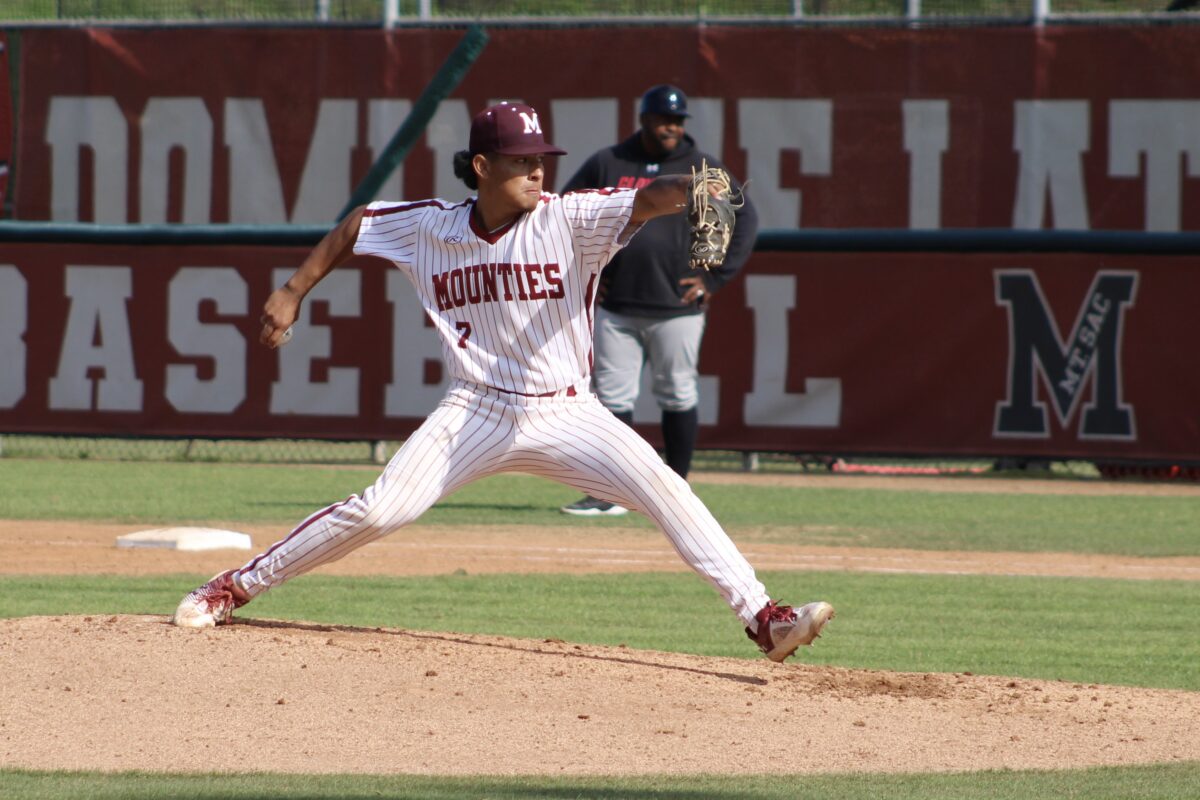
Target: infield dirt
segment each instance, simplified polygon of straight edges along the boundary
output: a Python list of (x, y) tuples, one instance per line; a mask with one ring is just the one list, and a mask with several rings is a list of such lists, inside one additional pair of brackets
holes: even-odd
[[(492, 774), (760, 773), (772, 769), (762, 753), (772, 743), (788, 746), (787, 772), (891, 772), (1070, 767), (1200, 760), (1200, 693), (951, 674), (905, 674), (695, 656), (539, 640), (252, 620), (202, 632), (171, 627), (165, 610), (158, 616), (40, 617), (0, 620), (0, 766), (57, 769)], [(618, 572), (684, 569), (664, 541), (644, 530), (627, 530), (467, 529), (413, 526), (322, 570), (326, 574), (433, 574), (453, 572)], [(756, 541), (751, 531), (743, 547), (754, 562), (769, 558), (772, 568), (1065, 575), (1192, 580), (1200, 579), (1200, 558), (1140, 559), (1073, 554), (961, 553), (792, 547)], [(149, 574), (214, 572), (240, 562), (241, 554), (116, 549), (115, 537), (137, 527), (59, 522), (0, 521), (0, 574)], [(259, 549), (282, 535), (278, 528), (244, 528)]]

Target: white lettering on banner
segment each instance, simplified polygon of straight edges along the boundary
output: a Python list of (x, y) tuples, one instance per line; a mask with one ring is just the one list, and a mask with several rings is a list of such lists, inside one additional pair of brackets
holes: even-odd
[[(329, 274), (311, 291), (302, 305), (292, 341), (276, 351), (279, 359), (280, 378), (271, 384), (269, 410), (272, 415), (305, 414), (335, 416), (354, 416), (360, 414), (359, 393), (360, 369), (351, 367), (329, 367), (327, 382), (313, 382), (309, 374), (314, 360), (331, 358), (332, 352), (332, 333), (328, 326), (311, 324), (311, 308), (314, 303), (327, 303), (330, 315), (356, 317), (361, 316), (361, 273), (356, 270), (344, 269)], [(294, 272), (291, 267), (273, 270), (273, 285), (281, 287)]]
[(840, 423), (841, 399), (841, 380), (836, 378), (806, 378), (805, 383), (806, 393), (790, 393), (786, 391), (787, 370), (790, 340), (787, 313), (795, 307), (796, 281), (794, 276), (772, 276), (750, 275), (745, 278), (746, 302), (754, 314), (754, 361), (752, 391), (745, 396), (743, 413), (746, 426), (836, 428)]
[(290, 218), (286, 211), (283, 190), (263, 102), (256, 98), (227, 98), (225, 104), (225, 143), (230, 152), (230, 222), (238, 223), (284, 224), (290, 221), (294, 223), (320, 223), (335, 218), (352, 190), (350, 183), (350, 158), (356, 142), (357, 106), (355, 100), (322, 100), (293, 211)]
[(0, 363), (3, 367), (0, 371), (0, 409), (12, 409), (26, 395), (26, 346), (24, 341), (28, 318), (28, 287), (25, 279), (14, 265), (0, 265)]
[(225, 145), (229, 151), (229, 209), (230, 223), (282, 224), (287, 221), (281, 181), (278, 171), (262, 100), (254, 98), (227, 98), (224, 105), (224, 129)]
[(557, 158), (556, 173), (556, 191), (561, 191), (562, 187), (578, 170), (591, 154), (617, 141), (618, 106), (614, 98), (595, 98), (591, 99), (564, 99), (551, 101), (550, 110), (555, 123), (554, 139), (572, 143), (566, 155)]
[[(182, 223), (212, 222), (215, 152), (228, 148), (228, 206), (230, 223), (324, 223), (334, 218), (352, 192), (351, 159), (361, 137), (377, 158), (411, 109), (410, 100), (321, 98), (294, 199), (285, 193), (263, 98), (224, 98), (217, 122), (208, 111), (215, 106), (198, 97), (150, 97), (140, 118), (127, 116), (113, 96), (50, 98), (44, 137), (50, 149), (50, 217), (56, 221), (77, 221), (82, 207), (99, 223), (127, 222), (130, 176), (138, 186), (137, 222), (166, 222), (170, 197), (180, 197)], [(1090, 225), (1083, 159), (1090, 149), (1092, 114), (1087, 100), (1016, 100), (1014, 104), (1013, 145), (1019, 160), (1012, 214), (1014, 228), (1087, 229)], [(1119, 179), (1144, 177), (1146, 230), (1173, 231), (1181, 229), (1184, 176), (1200, 177), (1200, 100), (1124, 100), (1109, 102), (1109, 176)], [(834, 141), (832, 99), (742, 98), (737, 100), (738, 140), (728, 144), (746, 151), (746, 169), (764, 229), (802, 227), (802, 191), (784, 187), (781, 153), (797, 151), (803, 176), (831, 176)], [(901, 100), (905, 150), (909, 160), (909, 226), (917, 230), (941, 228), (942, 188), (942, 160), (948, 151), (951, 133), (948, 100)], [(618, 100), (612, 97), (551, 99), (548, 109), (556, 123), (554, 140), (569, 151), (554, 171), (559, 188), (591, 153), (618, 140)], [(432, 195), (456, 203), (472, 194), (453, 173), (452, 155), (465, 146), (471, 115), (465, 100), (451, 99), (439, 104), (423, 137), (433, 162)], [(705, 150), (721, 155), (726, 108), (723, 98), (691, 98), (689, 130)], [(383, 199), (403, 199), (403, 175), (398, 168), (377, 194)], [(80, 197), (83, 150), (91, 151), (92, 197)], [(171, 154), (182, 151), (184, 169), (171, 175)], [(128, 162), (130, 153), (140, 153), (131, 177)]]
[(246, 365), (247, 341), (234, 323), (202, 323), (199, 319), (200, 304), (206, 300), (214, 300), (218, 314), (245, 316), (248, 312), (248, 289), (245, 281), (233, 267), (185, 267), (171, 280), (168, 290), (168, 341), (181, 356), (206, 358), (214, 364), (212, 379), (201, 379), (195, 365), (171, 364), (166, 367), (165, 396), (172, 407), (181, 412), (200, 413), (231, 413), (247, 398)]
[(941, 229), (941, 215), (942, 158), (949, 145), (949, 105), (947, 100), (902, 101), (904, 127), (904, 148), (909, 154), (909, 228), (914, 229)]
[[(136, 375), (127, 304), (132, 295), (132, 269), (127, 266), (66, 266), (65, 291), (71, 302), (57, 372), (49, 383), (49, 408), (58, 410), (142, 411), (143, 385)], [(103, 370), (104, 376), (96, 380), (88, 375), (94, 369)]]
[(409, 280), (399, 270), (391, 269), (386, 274), (386, 296), (392, 307), (392, 380), (385, 388), (384, 401), (384, 415), (388, 417), (422, 417), (431, 413), (446, 391), (448, 380), (444, 368), (437, 384), (427, 384), (423, 381), (427, 362), (435, 362), (441, 365), (441, 342), (435, 329), (424, 326), (427, 316)]
[(1116, 177), (1139, 177), (1142, 169), (1141, 155), (1145, 154), (1145, 229), (1149, 231), (1175, 232), (1181, 229), (1182, 155), (1187, 155), (1189, 177), (1200, 177), (1200, 101), (1163, 100), (1159, 101), (1120, 100), (1110, 102), (1110, 130), (1109, 175)]
[(738, 101), (739, 137), (742, 148), (746, 151), (748, 168), (746, 179), (753, 182), (755, 202), (762, 228), (797, 228), (802, 223), (800, 190), (783, 188), (781, 178), (781, 151), (798, 150), (800, 154), (800, 172), (806, 175), (830, 175), (832, 167), (832, 101), (827, 99), (805, 100), (779, 99), (743, 99)]
[[(408, 100), (375, 99), (368, 101), (368, 130), (367, 141), (371, 154), (372, 162), (376, 161), (382, 154), (411, 110), (412, 103)], [(383, 182), (373, 199), (396, 200), (404, 199), (403, 180), (403, 162), (401, 162)]]
[(114, 97), (84, 97), (65, 96), (51, 98), (46, 125), (46, 141), (51, 150), (51, 175), (50, 216), (53, 221), (79, 222), (80, 194), (81, 151), (85, 146), (92, 151), (93, 190), (92, 205), (94, 222), (111, 224), (127, 222), (127, 182), (128, 136), (126, 122)]
[(353, 150), (356, 145), (358, 124), (356, 99), (325, 99), (320, 102), (317, 120), (303, 170), (298, 195), (289, 219), (293, 224), (326, 223), (336, 219), (354, 188), (351, 178), (351, 163)]
[(434, 196), (453, 202), (464, 200), (474, 193), (453, 173), (453, 154), (467, 147), (471, 117), (465, 100), (444, 100), (438, 105), (425, 132), (426, 145), (433, 152), (434, 172)]
[(1018, 183), (1012, 223), (1014, 229), (1041, 229), (1046, 214), (1045, 202), (1049, 195), (1054, 229), (1085, 230), (1089, 228), (1087, 197), (1083, 172), (1083, 154), (1090, 148), (1089, 103), (1082, 100), (1016, 101), (1014, 111), (1014, 148), (1019, 154)]
[(169, 158), (173, 150), (182, 150), (184, 167), (181, 186), (182, 206), (179, 222), (190, 224), (208, 223), (211, 219), (212, 181), (213, 121), (201, 97), (183, 98), (150, 98), (141, 119), (140, 212), (141, 223), (167, 223), (170, 180)]

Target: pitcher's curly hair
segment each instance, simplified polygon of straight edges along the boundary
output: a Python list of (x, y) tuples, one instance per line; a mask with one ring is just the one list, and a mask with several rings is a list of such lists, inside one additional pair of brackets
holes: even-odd
[(462, 150), (455, 153), (453, 159), (453, 167), (455, 176), (464, 182), (469, 189), (473, 190), (478, 190), (478, 176), (475, 172), (472, 163), (472, 156), (468, 150)]

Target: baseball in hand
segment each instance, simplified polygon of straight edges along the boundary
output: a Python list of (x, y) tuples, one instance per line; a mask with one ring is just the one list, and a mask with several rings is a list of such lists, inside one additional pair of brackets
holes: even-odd
[(292, 339), (294, 326), (289, 326), (284, 332), (281, 337), (279, 342), (279, 346), (285, 345)]

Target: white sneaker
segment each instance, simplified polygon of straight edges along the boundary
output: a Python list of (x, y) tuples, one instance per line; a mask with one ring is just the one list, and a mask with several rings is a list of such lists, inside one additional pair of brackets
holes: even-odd
[(564, 513), (579, 516), (620, 516), (628, 513), (628, 509), (613, 503), (589, 496), (585, 497), (560, 509)]
[(172, 623), (177, 626), (198, 628), (211, 627), (229, 622), (234, 609), (243, 605), (249, 601), (240, 601), (235, 597), (233, 579), (234, 570), (229, 570), (215, 576), (206, 583), (186, 595), (179, 604), (172, 619)]
[(829, 603), (820, 601), (807, 604), (796, 610), (772, 601), (757, 613), (758, 632), (754, 633), (747, 626), (746, 633), (770, 660), (780, 663), (792, 655), (799, 646), (811, 644), (819, 636), (824, 625), (834, 617), (834, 609)]

